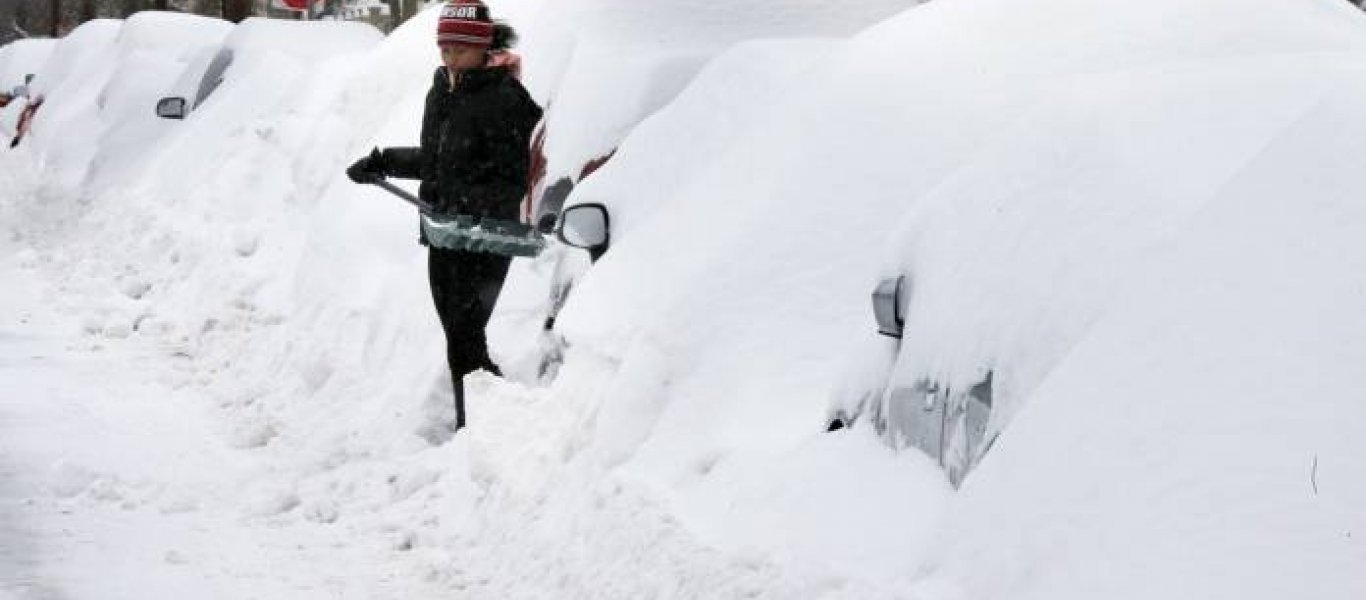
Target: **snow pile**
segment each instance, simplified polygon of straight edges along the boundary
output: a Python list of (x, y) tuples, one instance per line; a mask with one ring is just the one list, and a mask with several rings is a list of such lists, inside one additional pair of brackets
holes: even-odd
[(30, 76), (36, 73), (44, 64), (57, 44), (55, 39), (19, 39), (0, 47), (0, 95), (8, 101), (0, 111), (0, 137), (11, 139), (16, 135), (22, 115), (31, 102), (28, 87)]
[[(879, 273), (908, 274), (914, 284), (905, 336), (888, 387), (929, 379), (964, 388), (995, 372), (999, 430), (1066, 361), (1131, 365), (1122, 381), (1132, 389), (1148, 368), (1117, 344), (1093, 359), (1077, 344), (1117, 314), (1133, 277), (1184, 261), (1166, 249), (1203, 218), (1214, 223), (1258, 206), (1240, 185), (1241, 203), (1226, 190), (1254, 172), (1277, 181), (1316, 181), (1330, 152), (1285, 152), (1278, 161), (1261, 159), (1308, 117), (1347, 125), (1357, 117), (1324, 111), (1323, 102), (1352, 106), (1364, 63), (1361, 15), (1338, 3), (1157, 2), (1123, 7), (1062, 0), (1016, 3), (980, 1), (929, 4), (871, 29), (806, 73), (808, 77), (737, 132), (727, 114), (745, 111), (719, 99), (707, 111), (679, 104), (676, 130), (666, 132), (672, 106), (627, 138), (614, 162), (576, 191), (573, 202), (604, 202), (612, 208), (614, 247), (583, 282), (561, 319), (571, 348), (567, 365), (591, 352), (621, 365), (617, 378), (637, 384), (606, 396), (595, 426), (633, 472), (679, 490), (693, 485), (688, 469), (712, 456), (739, 457), (786, 447), (821, 427), (825, 399), (841, 370), (857, 371), (880, 350), (867, 300)], [(1345, 538), (1312, 541), (1269, 522), (1232, 536), (1217, 522), (1201, 530), (1199, 505), (1253, 518), (1276, 496), (1249, 456), (1293, 455), (1302, 476), (1327, 423), (1292, 418), (1259, 390), (1205, 395), (1208, 412), (1194, 406), (1202, 381), (1158, 376), (1143, 387), (1166, 401), (1115, 392), (1116, 382), (1077, 370), (1078, 394), (1048, 394), (1055, 407), (1030, 440), (1013, 442), (1010, 427), (988, 458), (1011, 465), (978, 473), (945, 536), (958, 548), (942, 569), (974, 595), (991, 596), (1039, 587), (1038, 598), (1139, 593), (1150, 574), (1201, 570), (1201, 578), (1170, 580), (1169, 592), (1243, 585), (1227, 577), (1296, 555), (1293, 568), (1259, 571), (1262, 585), (1237, 588), (1274, 597), (1299, 581), (1290, 574), (1312, 562), (1326, 597), (1355, 597), (1363, 581), (1327, 571), (1363, 557)], [(1341, 330), (1323, 340), (1335, 349), (1280, 377), (1279, 339), (1261, 341), (1269, 355), (1255, 361), (1237, 352), (1199, 368), (1301, 385), (1299, 373), (1343, 372), (1363, 339)], [(1091, 539), (1068, 515), (1095, 514), (1087, 523), (1149, 525), (1191, 510), (1186, 529), (1151, 529), (1139, 545)], [(1153, 361), (1183, 356), (1192, 336), (1209, 335), (1209, 347), (1247, 343), (1212, 316), (1209, 330), (1149, 342)], [(1276, 326), (1276, 316), (1237, 308), (1228, 295), (1206, 309), (1315, 339), (1317, 316)], [(1317, 522), (1351, 530), (1362, 487), (1345, 484)], [(1344, 384), (1330, 410), (1310, 410), (1349, 432), (1365, 416)], [(1267, 433), (1267, 437), (1166, 439), (1165, 432), (1174, 425)], [(1359, 273), (1344, 261), (1318, 272), (1325, 295), (1350, 290)], [(1295, 197), (1331, 199), (1355, 177), (1347, 170)], [(1256, 251), (1220, 274), (1261, 287)], [(1280, 209), (1269, 209), (1246, 234), (1277, 240)], [(1182, 469), (1151, 468), (1153, 447), (1171, 442), (1171, 462), (1201, 456)], [(1215, 238), (1189, 238), (1190, 251), (1234, 258)], [(1030, 459), (1005, 455), (1046, 439), (1053, 456)], [(1005, 544), (990, 532), (1007, 514), (1019, 544)], [(1215, 481), (1207, 496), (1175, 489), (1202, 476)], [(1291, 315), (1317, 314), (1323, 299), (1309, 292)], [(1081, 453), (1094, 468), (1080, 474), (1056, 469)], [(1331, 133), (1350, 158), (1355, 131)], [(1136, 510), (1135, 497), (1171, 507), (1160, 513)], [(1334, 460), (1353, 465), (1359, 455), (1338, 444)], [(1256, 197), (1286, 201), (1292, 192), (1269, 187)], [(769, 532), (771, 548), (791, 547), (777, 526)], [(1348, 219), (1347, 206), (1329, 205), (1322, 214)], [(661, 156), (691, 156), (677, 172)], [(1190, 536), (1222, 536), (1223, 541), (1192, 545)], [(1265, 404), (1238, 413), (1245, 396)], [(1064, 503), (1054, 496), (1061, 489), (1079, 490)], [(1131, 467), (1106, 472), (1103, 459)], [(1232, 496), (1214, 490), (1226, 485), (1245, 492)], [(716, 127), (697, 115), (722, 114)], [(881, 391), (884, 381), (854, 381)], [(1062, 529), (1071, 545), (1050, 538)], [(1185, 502), (1163, 493), (1195, 494)]]
[(307, 65), (317, 64), (331, 58), (359, 53), (376, 44), (383, 37), (375, 28), (367, 24), (350, 22), (341, 22), (322, 27), (291, 21), (257, 18), (249, 18), (235, 28), (224, 44), (237, 54), (248, 56), (257, 51), (270, 55), (286, 55)]
[(35, 95), (49, 96), (64, 83), (77, 84), (77, 75), (88, 77), (101, 77), (90, 70), (101, 57), (109, 53), (122, 25), (122, 21), (110, 19), (95, 19), (82, 24), (62, 38), (37, 73), (32, 88)]
[[(1204, 596), (1357, 598), (1363, 593), (1361, 445), (1351, 437), (1366, 421), (1349, 368), (1364, 358), (1359, 201), (1352, 162), (1365, 138), (1366, 40), (1361, 14), (1337, 1), (1164, 0), (1102, 6), (1083, 0), (949, 0), (898, 12), (911, 3), (553, 3), (507, 0), (493, 8), (524, 32), (528, 86), (551, 105), (555, 159), (569, 165), (619, 145), (617, 156), (570, 198), (612, 208), (614, 246), (575, 288), (557, 327), (567, 342), (562, 370), (550, 389), (531, 390), (485, 375), (471, 376), (471, 429), (451, 437), (448, 383), (411, 210), (378, 190), (346, 182), (341, 169), (372, 146), (414, 144), (435, 54), (430, 9), (386, 38), (329, 24), (246, 24), (216, 38), (129, 29), (137, 21), (88, 23), (61, 43), (38, 79), (51, 96), (27, 144), (0, 159), (21, 193), (0, 203), (9, 231), (30, 248), (21, 262), (51, 278), (54, 303), (80, 318), (90, 346), (141, 338), (171, 358), (156, 374), (185, 397), (210, 397), (218, 443), (231, 447), (233, 482), (179, 490), (176, 506), (216, 506), (247, 522), (308, 537), (322, 531), (392, 560), (401, 575), (480, 597), (1067, 597)], [(887, 445), (865, 418), (844, 432), (824, 433), (829, 408), (886, 405), (890, 389), (927, 379), (961, 387), (987, 370), (997, 384), (999, 441), (956, 496), (930, 459)], [(131, 124), (126, 138), (111, 125), (146, 112), (207, 47), (225, 41), (240, 53), (215, 94), (181, 123)], [(867, 293), (889, 273), (913, 280), (906, 337), (895, 350), (874, 333)], [(91, 499), (92, 468), (74, 463), (57, 481), (70, 498)], [(514, 278), (502, 302), (530, 306), (547, 292)], [(277, 47), (315, 31), (320, 52), (301, 55)], [(162, 56), (146, 79), (113, 73)], [(135, 136), (143, 159), (121, 163)]]
[[(681, 0), (651, 4), (648, 8), (623, 0), (593, 0), (588, 2), (532, 4), (509, 11), (500, 7), (499, 14), (517, 25), (523, 34), (527, 86), (547, 111), (537, 135), (540, 167), (526, 212), (533, 224), (557, 214), (565, 195), (594, 166), (611, 155), (626, 134), (677, 96), (706, 64), (732, 45), (755, 39), (839, 39), (920, 2), (916, 0), (867, 0), (846, 3), (742, 1), (718, 3)], [(490, 325), (490, 350), (511, 380), (536, 383), (552, 377), (562, 352), (562, 340), (542, 328), (553, 312), (554, 297), (563, 296), (586, 267), (583, 255), (553, 245), (538, 261), (517, 261), (507, 280), (516, 294), (501, 302)], [(736, 93), (732, 100), (751, 106)], [(762, 69), (753, 69), (759, 78), (765, 76)], [(765, 88), (758, 82), (749, 89)]]
[(671, 100), (711, 57), (732, 44), (756, 38), (845, 37), (894, 13), (918, 4), (918, 0), (865, 0), (858, 2), (835, 3), (806, 0), (782, 2), (780, 6), (768, 0), (717, 2), (678, 0), (645, 6), (629, 0), (594, 0), (570, 3), (548, 3), (530, 19), (520, 20), (525, 37), (526, 69), (529, 90), (548, 109), (545, 117), (547, 182), (567, 176), (576, 180), (585, 163), (608, 154), (636, 124)]
[[(479, 539), (480, 532), (505, 530), (555, 492), (554, 511), (587, 514), (576, 530), (529, 530), (491, 544), (491, 556), (474, 564), (486, 572), (507, 575), (507, 555), (527, 546), (561, 545), (561, 536), (574, 534), (585, 558), (652, 540), (673, 548), (658, 556), (658, 572), (626, 587), (653, 594), (679, 576), (698, 585), (723, 572), (735, 593), (755, 586), (799, 590), (822, 583), (824, 570), (796, 579), (761, 554), (739, 563), (722, 554), (698, 550), (691, 531), (668, 517), (669, 503), (634, 485), (614, 493), (594, 460), (565, 475), (577, 483), (558, 490), (551, 485), (585, 438), (584, 405), (597, 402), (590, 381), (606, 372), (598, 364), (579, 369), (585, 386), (552, 403), (532, 394), (532, 409), (506, 410), (472, 399), (475, 423), (485, 423), (472, 448), (448, 443), (449, 391), (423, 276), (423, 251), (415, 245), (411, 212), (375, 190), (352, 185), (341, 177), (342, 166), (372, 145), (412, 144), (416, 136), (422, 96), (437, 58), (430, 45), (434, 16), (429, 10), (364, 57), (345, 57), (301, 71), (287, 64), (240, 71), (236, 62), (221, 88), (199, 109), (151, 142), (146, 169), (110, 167), (122, 184), (93, 186), (78, 161), (64, 165), (49, 148), (35, 144), (10, 160), (36, 160), (46, 182), (63, 177), (82, 187), (70, 196), (51, 186), (40, 192), (59, 201), (18, 206), (22, 233), (42, 250), (33, 261), (57, 277), (58, 301), (81, 316), (84, 330), (98, 340), (137, 336), (157, 341), (177, 360), (169, 381), (210, 396), (224, 413), (224, 442), (258, 453), (269, 467), (245, 493), (243, 511), (252, 518), (301, 527), (340, 520), (360, 538), (402, 538), (396, 546), (424, 549), (415, 562), (453, 579), (460, 539)], [(623, 575), (626, 564), (589, 565), (578, 561), (545, 565), (545, 578), (527, 585), (545, 591), (559, 577), (592, 570), (586, 590)], [(881, 453), (871, 440), (850, 440), (849, 451), (875, 458), (888, 475), (924, 461)], [(102, 51), (69, 51), (63, 60), (82, 73), (117, 42), (93, 27), (84, 44), (108, 43)], [(770, 492), (749, 491), (745, 506), (761, 505), (767, 492), (790, 496), (804, 484), (801, 469), (794, 463)], [(83, 107), (47, 113), (49, 131), (99, 114)], [(529, 395), (514, 388), (477, 388), (476, 393), (491, 400)], [(384, 480), (413, 483), (391, 497)], [(475, 498), (493, 494), (503, 502), (473, 505)], [(530, 419), (544, 420), (543, 428), (522, 431)], [(614, 536), (583, 535), (591, 531), (618, 531)], [(451, 475), (431, 477), (435, 465)]]
[(24, 85), (27, 76), (38, 72), (50, 56), (57, 44), (57, 40), (41, 38), (20, 39), (0, 47), (0, 93), (8, 93), (17, 86)]
[(125, 21), (98, 20), (87, 22), (65, 37), (34, 82), (34, 93), (44, 98), (44, 104), (32, 126), (30, 139), (51, 175), (44, 181), (54, 195), (70, 195), (82, 182), (98, 186), (106, 182), (84, 182), (94, 172), (107, 169), (126, 171), (150, 140), (168, 125), (158, 122), (153, 112), (156, 99), (164, 94), (185, 63), (203, 46), (217, 45), (232, 26), (221, 20), (175, 13), (141, 12)]

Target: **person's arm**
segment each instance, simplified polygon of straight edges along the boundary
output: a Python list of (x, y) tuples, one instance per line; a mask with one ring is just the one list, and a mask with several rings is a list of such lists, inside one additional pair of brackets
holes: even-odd
[[(373, 183), (386, 177), (393, 177), (405, 179), (422, 179), (423, 159), (420, 147), (393, 147), (383, 149), (375, 148), (367, 155), (353, 163), (345, 172), (355, 183)], [(445, 76), (445, 68), (437, 68), (433, 75), (433, 84), (429, 91), (424, 112), (421, 136), (422, 143), (427, 143), (433, 126), (430, 108), (434, 103), (434, 97), (442, 89)]]
[(380, 150), (385, 176), (405, 179), (422, 179), (422, 153), (420, 147), (393, 147)]

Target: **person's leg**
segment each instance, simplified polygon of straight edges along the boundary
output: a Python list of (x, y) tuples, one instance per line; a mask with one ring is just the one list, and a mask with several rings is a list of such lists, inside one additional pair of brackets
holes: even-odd
[(462, 288), (459, 284), (462, 277), (461, 272), (462, 253), (434, 248), (429, 250), (429, 282), (436, 311), (442, 327), (446, 343), (446, 359), (452, 382), (456, 415), (455, 429), (463, 428), (466, 423), (463, 376), (478, 366), (467, 359), (462, 348), (462, 338), (467, 336), (467, 315), (470, 309), (468, 294), (462, 294)]
[(456, 418), (454, 427), (454, 431), (458, 431), (466, 427), (465, 394), (464, 382), (462, 377), (453, 381), (454, 404), (456, 413)]
[(502, 288), (511, 261), (510, 257), (484, 253), (479, 255), (475, 268), (471, 273), (471, 282), (475, 284), (473, 291), (479, 300), (476, 312), (473, 316), (475, 320), (470, 353), (478, 359), (479, 366), (493, 374), (501, 376), (501, 371), (489, 356), (485, 331)]
[(490, 254), (434, 249), (429, 250), (429, 276), (434, 302), (447, 341), (447, 361), (451, 374), (457, 414), (457, 428), (465, 426), (463, 376), (481, 367), (499, 375), (498, 370), (487, 354), (485, 329), (510, 264), (510, 258)]

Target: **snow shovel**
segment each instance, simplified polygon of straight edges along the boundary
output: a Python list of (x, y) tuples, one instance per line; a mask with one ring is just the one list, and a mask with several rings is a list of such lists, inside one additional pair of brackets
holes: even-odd
[(373, 182), (378, 186), (417, 208), (422, 215), (421, 224), (422, 230), (429, 244), (438, 248), (490, 253), (515, 257), (536, 257), (547, 246), (543, 236), (533, 228), (519, 222), (462, 215), (438, 215), (433, 206), (382, 178)]
[(373, 183), (379, 187), (418, 208), (419, 212), (427, 216), (434, 216), (435, 212), (433, 207), (412, 194), (393, 184), (384, 179), (377, 179)]

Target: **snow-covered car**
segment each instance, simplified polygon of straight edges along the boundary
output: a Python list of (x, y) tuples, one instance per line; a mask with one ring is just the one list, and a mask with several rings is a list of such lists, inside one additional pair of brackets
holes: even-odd
[[(188, 63), (167, 94), (156, 102), (155, 115), (168, 119), (183, 119), (203, 105), (229, 77), (244, 77), (243, 71), (260, 68), (262, 63), (293, 63), (308, 69), (327, 59), (367, 51), (382, 39), (377, 29), (362, 23), (326, 20), (312, 21), (293, 21), (257, 18), (250, 18), (239, 24), (220, 46), (203, 49)], [(235, 66), (245, 62), (247, 66)]]
[[(1288, 134), (1332, 107), (1346, 70), (1361, 55), (1361, 14), (1332, 2), (1310, 8), (1264, 3), (1244, 15), (1266, 25), (1285, 18), (1287, 30), (1268, 26), (1242, 63), (1214, 40), (1246, 26), (1229, 5), (1192, 5), (1188, 26), (1210, 32), (1197, 38), (1170, 32), (1160, 18), (1125, 21), (1126, 32), (1143, 31), (1143, 53), (1117, 40), (1091, 49), (1095, 55), (1054, 63), (1047, 45), (1033, 39), (1028, 53), (967, 46), (941, 49), (934, 61), (908, 60), (902, 77), (929, 80), (944, 65), (992, 64), (990, 74), (943, 82), (886, 146), (915, 167), (886, 186), (906, 203), (880, 206), (887, 218), (864, 289), (874, 293), (861, 336), (827, 408), (827, 427), (870, 430), (893, 448), (918, 448), (941, 466), (954, 486), (998, 461), (1014, 460), (1020, 428), (1052, 427), (1081, 454), (1105, 445), (1106, 428), (1124, 429), (1134, 414), (1156, 414), (1136, 403), (1134, 388), (1149, 390), (1142, 402), (1169, 403), (1175, 397), (1204, 412), (1202, 426), (1217, 430), (1245, 408), (1238, 394), (1196, 399), (1176, 388), (1186, 385), (1142, 372), (1151, 368), (1133, 355), (1184, 356), (1183, 345), (1113, 347), (1101, 358), (1089, 344), (1117, 323), (1177, 319), (1192, 305), (1161, 311), (1133, 300), (1138, 291), (1165, 298), (1169, 270), (1181, 271), (1180, 252), (1201, 255), (1203, 245), (1219, 246), (1218, 256), (1239, 256), (1218, 237), (1196, 237), (1203, 214), (1218, 206), (1240, 215), (1269, 192), (1237, 181), (1290, 181), (1313, 189), (1305, 178), (1270, 173), (1310, 168), (1321, 156), (1287, 160), (1269, 149), (1297, 139)], [(1049, 73), (1046, 85), (1013, 88), (989, 109), (973, 108), (977, 91), (1021, 73)], [(1227, 98), (1248, 98), (1272, 81), (1291, 81), (1284, 94), (1258, 96), (1230, 108)], [(1054, 388), (1067, 376), (1087, 390), (1061, 400)], [(1126, 383), (1100, 374), (1096, 363), (1122, 365)], [(1011, 22), (1023, 24), (1037, 18), (1020, 10)], [(1171, 427), (1185, 426), (1180, 408), (1173, 412)], [(1016, 419), (1051, 411), (1051, 421)], [(981, 128), (984, 114), (1006, 121)], [(1111, 446), (1109, 461), (1131, 460)], [(1155, 428), (1140, 434), (1157, 439), (1169, 433)], [(1222, 308), (1238, 312), (1246, 299)], [(1223, 405), (1230, 414), (1211, 418)], [(1040, 406), (1045, 398), (1066, 403)], [(893, 161), (880, 168), (895, 173)]]
[(34, 76), (47, 61), (58, 44), (58, 40), (46, 38), (29, 38), (15, 41), (0, 48), (0, 103), (17, 96), (27, 95), (27, 87)]
[(25, 86), (18, 86), (4, 91), (0, 91), (0, 110), (6, 107), (17, 98), (23, 98), (28, 96), (27, 87)]
[(193, 83), (193, 96), (170, 96), (161, 98), (156, 104), (155, 111), (158, 117), (172, 119), (183, 119), (192, 111), (203, 103), (224, 80), (226, 71), (232, 63), (233, 53), (231, 48), (208, 48), (188, 66), (173, 89), (180, 90)]
[[(61, 84), (69, 79), (75, 82), (83, 81), (70, 77), (75, 73), (101, 59), (110, 53), (123, 22), (109, 19), (96, 19), (81, 25), (59, 40), (51, 40), (51, 47), (45, 54), (41, 68), (35, 71), (32, 78), (25, 75), (25, 97), (9, 104), (0, 115), (0, 133), (11, 136), (9, 146), (17, 146), (26, 137), (40, 109), (53, 91), (61, 88)], [(66, 97), (68, 93), (58, 92), (58, 98)], [(59, 107), (65, 103), (58, 101)]]
[(806, 0), (790, 3), (776, 14), (768, 2), (751, 0), (703, 5), (687, 0), (656, 1), (648, 12), (629, 0), (599, 0), (547, 5), (539, 18), (556, 25), (550, 30), (531, 29), (539, 35), (527, 52), (529, 56), (554, 56), (556, 61), (528, 62), (528, 81), (534, 94), (546, 105), (545, 117), (535, 133), (531, 192), (523, 215), (529, 224), (549, 226), (575, 186), (611, 159), (621, 142), (637, 125), (673, 100), (708, 62), (726, 48), (746, 40), (847, 35), (876, 20), (917, 4), (922, 0), (869, 0), (852, 9)]
[(11, 145), (16, 145), (21, 137), (24, 129), (23, 124), (27, 122), (25, 115), (31, 115), (34, 109), (34, 105), (30, 100), (27, 85), (15, 87), (7, 92), (0, 93), (0, 134), (12, 140)]
[(0, 136), (12, 140), (17, 139), (22, 115), (29, 110), (27, 98), (7, 95), (0, 95)]
[[(548, 3), (526, 29), (530, 43), (523, 49), (528, 57), (550, 57), (554, 60), (527, 60), (526, 77), (528, 88), (545, 107), (545, 114), (534, 135), (530, 190), (521, 212), (523, 220), (543, 231), (551, 229), (564, 205), (577, 202), (570, 198), (585, 181), (615, 160), (619, 146), (636, 128), (674, 100), (715, 57), (737, 44), (758, 39), (835, 38), (852, 34), (867, 25), (915, 5), (922, 0), (867, 0), (852, 8), (810, 0), (789, 1), (782, 11), (774, 11), (770, 2), (751, 0), (705, 4), (682, 0), (652, 3), (650, 11), (629, 0), (594, 0), (590, 2)], [(513, 287), (541, 287), (540, 302), (500, 301), (489, 327), (502, 331), (490, 337), (491, 351), (507, 376), (524, 381), (546, 381), (553, 377), (563, 341), (552, 331), (559, 310), (590, 261), (578, 253), (554, 244), (540, 258), (514, 265), (508, 279)], [(538, 337), (542, 340), (532, 351), (519, 341)]]
[(888, 368), (887, 374), (876, 379), (854, 403), (834, 407), (826, 425), (829, 432), (842, 429), (864, 416), (874, 421), (874, 427), (886, 437), (919, 449), (940, 465), (953, 485), (958, 485), (991, 446), (1000, 432), (1000, 424), (988, 431), (993, 405), (993, 370), (989, 367), (982, 368), (976, 381), (961, 387), (925, 375), (909, 379), (894, 377), (890, 370), (901, 348), (901, 341), (905, 333), (906, 315), (911, 298), (913, 281), (906, 273), (882, 279), (872, 293), (872, 311), (878, 334), (886, 339), (874, 342), (882, 356), (869, 362)]
[[(826, 431), (841, 431), (860, 419), (872, 420), (875, 429), (895, 445), (906, 445), (917, 448), (939, 464), (952, 485), (957, 486), (989, 449), (1003, 426), (997, 422), (990, 430), (993, 402), (993, 370), (982, 368), (979, 380), (961, 388), (929, 377), (920, 377), (909, 380), (896, 377), (892, 371), (905, 329), (906, 313), (912, 294), (910, 277), (904, 273), (883, 279), (872, 292), (872, 313), (880, 339), (873, 342), (872, 356), (865, 355), (860, 370), (875, 372), (862, 393), (853, 402), (836, 402), (826, 423)], [(588, 251), (595, 261), (607, 251), (611, 240), (611, 217), (609, 209), (599, 202), (568, 205), (561, 214), (554, 233), (563, 244)]]
[(37, 112), (42, 105), (42, 98), (31, 99), (26, 95), (16, 94), (0, 111), (0, 135), (8, 136), (10, 140), (8, 146), (12, 148), (19, 145), (27, 133)]
[[(110, 185), (110, 174), (132, 172), (124, 167), (140, 162), (164, 130), (147, 108), (149, 102), (183, 70), (186, 61), (203, 47), (217, 45), (233, 26), (224, 20), (171, 12), (143, 11), (121, 21), (104, 19), (86, 22), (62, 39), (49, 61), (33, 82), (35, 99), (42, 99), (42, 110), (33, 115), (31, 136), (35, 150), (54, 168), (57, 182), (68, 187), (84, 184)], [(67, 133), (74, 129), (89, 131), (92, 139), (74, 139)]]
[(58, 44), (58, 40), (41, 38), (17, 40), (0, 48), (0, 135), (8, 139), (11, 146), (18, 143), (42, 100), (35, 101), (30, 91), (30, 85), (36, 74), (47, 61)]
[(30, 74), (25, 77), (24, 83), (13, 87), (6, 91), (0, 92), (0, 108), (4, 108), (12, 101), (16, 99), (29, 97), (28, 85), (31, 81), (34, 75)]
[[(1122, 44), (1057, 64), (1047, 43), (1022, 56), (1018, 47), (935, 46), (920, 36), (950, 18), (937, 8), (899, 18), (856, 38), (850, 47), (769, 54), (832, 56), (796, 72), (789, 96), (751, 99), (758, 92), (738, 86), (785, 68), (745, 53), (635, 129), (610, 164), (576, 188), (562, 217), (561, 238), (576, 245), (613, 245), (582, 282), (557, 325), (568, 341), (608, 353), (652, 336), (667, 337), (672, 352), (689, 329), (705, 322), (711, 339), (690, 339), (687, 358), (708, 365), (707, 378), (736, 377), (753, 395), (687, 396), (689, 413), (751, 401), (745, 417), (756, 421), (792, 407), (804, 392), (791, 365), (800, 363), (824, 396), (819, 413), (805, 416), (811, 426), (873, 436), (893, 448), (917, 448), (942, 467), (951, 483), (961, 484), (1003, 450), (1021, 424), (1014, 419), (1087, 334), (1148, 257), (1218, 190), (1238, 165), (1326, 93), (1340, 65), (1324, 64), (1308, 69), (1290, 49), (1343, 44), (1345, 62), (1360, 14), (1334, 6), (1321, 14), (1266, 5), (1259, 19), (1282, 10), (1304, 23), (1292, 41), (1266, 42), (1295, 59), (1279, 63), (1202, 64), (1225, 49), (1203, 38), (1186, 47), (1155, 18), (1142, 26), (1156, 41), (1136, 55)], [(1263, 78), (1302, 78), (1313, 86), (1226, 107), (1226, 99), (1251, 93)], [(613, 315), (609, 333), (582, 334), (578, 307), (591, 303), (593, 313)], [(1237, 26), (1217, 15), (1228, 8), (1201, 8), (1199, 26), (1220, 33)], [(729, 115), (754, 101), (764, 112)], [(667, 372), (669, 386), (685, 387), (682, 374)], [(755, 373), (781, 373), (759, 385)], [(968, 65), (989, 64), (994, 68), (981, 74)], [(984, 30), (998, 22), (981, 15)], [(1316, 27), (1333, 41), (1318, 41)]]

